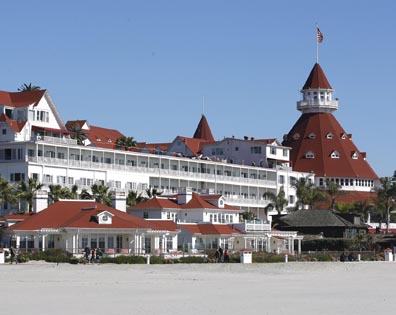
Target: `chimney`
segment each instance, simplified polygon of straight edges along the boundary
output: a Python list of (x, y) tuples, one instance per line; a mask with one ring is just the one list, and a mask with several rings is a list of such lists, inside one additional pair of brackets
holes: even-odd
[(192, 198), (192, 188), (190, 187), (180, 187), (178, 190), (178, 204), (185, 204), (189, 202)]
[(48, 206), (48, 192), (44, 190), (38, 190), (34, 193), (33, 200), (33, 213), (37, 213), (47, 208)]
[(112, 207), (123, 212), (126, 212), (126, 193), (122, 191), (116, 192), (118, 191), (113, 191), (111, 198), (112, 200)]

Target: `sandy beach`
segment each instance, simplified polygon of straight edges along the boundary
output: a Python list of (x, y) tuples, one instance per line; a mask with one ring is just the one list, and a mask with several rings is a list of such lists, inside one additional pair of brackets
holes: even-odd
[(166, 265), (88, 265), (52, 264), (37, 262), (15, 265), (6, 264), (0, 266), (2, 314), (195, 314), (358, 314), (389, 313), (396, 300), (394, 289), (396, 282), (396, 262), (365, 262), (343, 263), (339, 262), (317, 263), (237, 264), (188, 264)]

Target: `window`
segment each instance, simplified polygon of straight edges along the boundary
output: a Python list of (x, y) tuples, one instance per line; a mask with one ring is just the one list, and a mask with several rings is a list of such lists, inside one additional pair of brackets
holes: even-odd
[(344, 140), (348, 137), (346, 135), (344, 132), (341, 136), (341, 139)]
[(143, 214), (143, 218), (146, 219), (150, 218), (149, 217), (148, 212), (144, 212)]
[(327, 132), (326, 138), (329, 139), (333, 139), (333, 135), (330, 131), (328, 134)]
[(114, 237), (112, 236), (108, 236), (107, 241), (107, 248), (109, 248), (113, 249), (114, 247)]
[(279, 175), (279, 182), (280, 184), (284, 184), (285, 182), (285, 176), (283, 175)]
[(354, 152), (352, 156), (352, 159), (358, 159), (358, 153), (356, 152)]
[(291, 195), (289, 197), (289, 202), (290, 204), (294, 204), (295, 200), (295, 196)]
[(65, 154), (62, 152), (58, 152), (58, 159), (65, 159)]
[(36, 113), (36, 121), (49, 122), (49, 113), (45, 111), (37, 110)]
[(308, 151), (305, 155), (305, 158), (308, 159), (313, 159), (315, 157), (313, 152), (312, 151)]
[(274, 154), (275, 156), (276, 152), (276, 148), (275, 147), (271, 147), (271, 154)]
[(298, 140), (300, 137), (299, 133), (295, 133), (293, 136), (293, 140)]
[(13, 182), (17, 182), (24, 181), (25, 179), (25, 174), (23, 173), (11, 173), (10, 176), (10, 181)]
[(309, 139), (315, 139), (316, 137), (317, 136), (313, 133), (310, 133), (308, 136)]
[(331, 154), (331, 158), (339, 158), (340, 156), (338, 151), (334, 150)]
[(251, 147), (251, 154), (261, 154), (261, 147), (257, 146), (253, 146), (255, 147)]
[(82, 235), (81, 242), (81, 247), (84, 248), (88, 247), (88, 235)]
[(239, 147), (235, 147), (235, 151), (239, 151)]
[(91, 238), (90, 246), (91, 248), (95, 248), (99, 247), (97, 245), (97, 239), (96, 235), (92, 235)]
[(7, 133), (7, 129), (3, 128), (5, 129), (2, 129), (2, 135), (6, 135)]
[(99, 245), (98, 247), (103, 250), (105, 249), (105, 236), (103, 235), (99, 235), (99, 241), (98, 245)]
[(284, 157), (288, 157), (288, 149), (283, 149), (283, 155)]

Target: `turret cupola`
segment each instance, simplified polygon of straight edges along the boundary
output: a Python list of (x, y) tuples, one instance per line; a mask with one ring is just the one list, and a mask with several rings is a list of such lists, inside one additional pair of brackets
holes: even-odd
[(303, 113), (330, 113), (338, 109), (338, 100), (333, 98), (333, 90), (324, 73), (320, 65), (317, 62), (312, 69), (301, 91), (303, 99), (297, 102), (297, 109)]

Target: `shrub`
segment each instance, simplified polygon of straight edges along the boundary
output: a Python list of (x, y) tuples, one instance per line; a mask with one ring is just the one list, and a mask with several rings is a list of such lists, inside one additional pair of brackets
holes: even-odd
[(207, 259), (205, 257), (193, 256), (187, 256), (179, 258), (180, 263), (207, 263)]
[(318, 251), (325, 250), (340, 251), (353, 249), (355, 245), (355, 240), (353, 239), (339, 238), (321, 238), (323, 239), (304, 240), (302, 243), (302, 250), (305, 251)]

